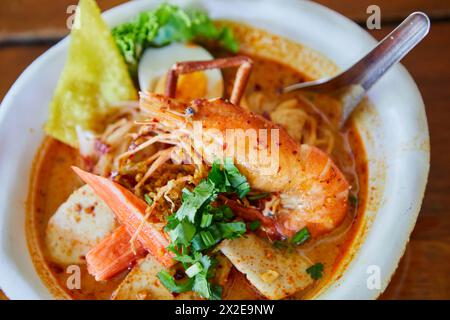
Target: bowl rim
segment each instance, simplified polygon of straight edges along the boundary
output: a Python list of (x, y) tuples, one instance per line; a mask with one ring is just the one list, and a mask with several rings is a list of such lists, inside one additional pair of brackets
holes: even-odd
[[(328, 285), (326, 289), (316, 297), (320, 299), (352, 298), (357, 299), (373, 299), (383, 292), (396, 269), (401, 257), (405, 250), (410, 234), (414, 227), (418, 215), (425, 190), (429, 167), (429, 149), (420, 154), (425, 164), (420, 175), (416, 193), (416, 201), (413, 208), (408, 213), (408, 225), (403, 227), (403, 230), (396, 235), (399, 244), (388, 259), (388, 271), (383, 277), (381, 290), (363, 290), (354, 283), (362, 279), (361, 270), (357, 271), (356, 258), (352, 260), (340, 279)], [(326, 17), (339, 25), (348, 32), (353, 32), (352, 36), (361, 39), (361, 52), (368, 51), (377, 41), (358, 25), (349, 19), (332, 10), (314, 2), (286, 0), (283, 5), (287, 9), (293, 10), (321, 23), (319, 17)], [(14, 98), (18, 95), (25, 84), (35, 76), (36, 71), (54, 57), (63, 53), (69, 42), (68, 36), (42, 54), (23, 71), (5, 96), (0, 107), (0, 128), (14, 105)], [(7, 254), (3, 249), (3, 243), (0, 244), (0, 286), (9, 297), (21, 299), (36, 299), (40, 298), (32, 287), (9, 260)], [(120, 5), (106, 11), (102, 14), (108, 24), (115, 24), (129, 19), (132, 14), (149, 6), (153, 6), (162, 1), (158, 0), (154, 1), (139, 0)], [(399, 65), (393, 68), (398, 76), (402, 78), (409, 93), (415, 99), (416, 107), (424, 112), (425, 108), (421, 95), (415, 83), (405, 68)], [(235, 5), (254, 4), (255, 0), (211, 0), (206, 6), (217, 6), (221, 8)], [(6, 232), (4, 222), (6, 213), (0, 211), (0, 235)], [(421, 123), (426, 130), (422, 133), (429, 144), (429, 137), (426, 116), (418, 121), (426, 122)], [(273, 0), (261, 0), (257, 4), (276, 6), (277, 2)], [(184, 5), (190, 5), (189, 1), (176, 0), (171, 2)], [(349, 57), (348, 62), (344, 61), (340, 66), (345, 68), (354, 57)], [(320, 51), (320, 44), (312, 45), (306, 43), (306, 45)], [(349, 274), (354, 274), (357, 280), (349, 281)], [(195, 1), (191, 2), (196, 5), (204, 0)], [(6, 194), (0, 194), (0, 199), (4, 199)], [(352, 289), (357, 289), (358, 295), (352, 292)], [(0, 237), (1, 242), (5, 237)], [(308, 13), (302, 13), (305, 9)]]

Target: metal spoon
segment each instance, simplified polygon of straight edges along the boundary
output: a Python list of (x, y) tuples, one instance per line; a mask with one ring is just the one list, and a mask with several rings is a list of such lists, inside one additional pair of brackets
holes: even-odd
[(428, 34), (430, 27), (430, 21), (427, 15), (421, 12), (415, 12), (410, 15), (395, 29), (388, 35), (370, 52), (358, 62), (348, 69), (340, 74), (330, 79), (322, 79), (315, 81), (300, 83), (288, 86), (283, 89), (283, 93), (299, 90), (312, 92), (325, 93), (336, 97), (342, 104), (342, 112), (340, 122), (340, 127), (344, 124), (360, 101), (363, 99), (367, 92), (389, 69), (393, 65), (398, 62), (424, 38)]

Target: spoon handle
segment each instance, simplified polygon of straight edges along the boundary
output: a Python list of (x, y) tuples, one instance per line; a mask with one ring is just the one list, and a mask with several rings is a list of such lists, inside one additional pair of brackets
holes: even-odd
[(341, 75), (339, 81), (341, 84), (352, 85), (360, 85), (367, 92), (377, 80), (393, 65), (398, 62), (410, 51), (428, 34), (430, 27), (430, 21), (426, 14), (419, 12), (415, 12), (410, 15), (395, 29), (388, 35), (370, 52), (346, 72)]

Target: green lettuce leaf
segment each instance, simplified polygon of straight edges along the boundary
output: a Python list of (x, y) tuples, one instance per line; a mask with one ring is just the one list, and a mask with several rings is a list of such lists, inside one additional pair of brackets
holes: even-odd
[(231, 31), (227, 28), (218, 29), (206, 13), (195, 10), (183, 10), (174, 5), (163, 3), (154, 10), (140, 13), (134, 20), (115, 27), (112, 31), (113, 36), (127, 64), (132, 75), (136, 74), (138, 62), (144, 50), (149, 47), (158, 47), (167, 45), (173, 42), (186, 42), (196, 40), (215, 40), (223, 47), (228, 50), (234, 52), (238, 51), (238, 45)]

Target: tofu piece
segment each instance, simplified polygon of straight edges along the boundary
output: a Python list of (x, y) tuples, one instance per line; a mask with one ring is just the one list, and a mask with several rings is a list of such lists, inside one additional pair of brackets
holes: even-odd
[(93, 191), (87, 184), (73, 192), (50, 219), (46, 229), (46, 244), (50, 258), (53, 262), (64, 265), (83, 263), (86, 253), (109, 234), (118, 226), (113, 213), (109, 208)]
[(244, 237), (236, 239), (223, 241), (219, 248), (238, 270), (244, 274), (252, 285), (266, 298), (276, 300), (285, 298), (303, 289), (312, 283), (311, 277), (307, 274), (306, 270), (309, 266), (308, 262), (301, 255), (296, 252), (284, 252), (275, 248), (267, 241), (258, 237), (253, 234), (249, 234)]
[(195, 299), (199, 298), (192, 292), (183, 293), (175, 296), (162, 285), (157, 277), (158, 272), (159, 272), (165, 268), (157, 262), (155, 258), (149, 254), (145, 258), (141, 259), (136, 266), (132, 269), (113, 294), (111, 299), (116, 300), (173, 300), (178, 299), (182, 300)]
[[(196, 300), (200, 299), (198, 295), (193, 292), (187, 292), (176, 295), (171, 293), (162, 285), (157, 277), (158, 272), (164, 269), (170, 273), (174, 273), (174, 269), (166, 269), (160, 264), (149, 253), (145, 258), (140, 260), (136, 266), (132, 269), (113, 294), (111, 298), (114, 300)], [(227, 281), (232, 265), (228, 259), (220, 253), (217, 257), (218, 261), (217, 270), (215, 278), (215, 282), (223, 286)]]

